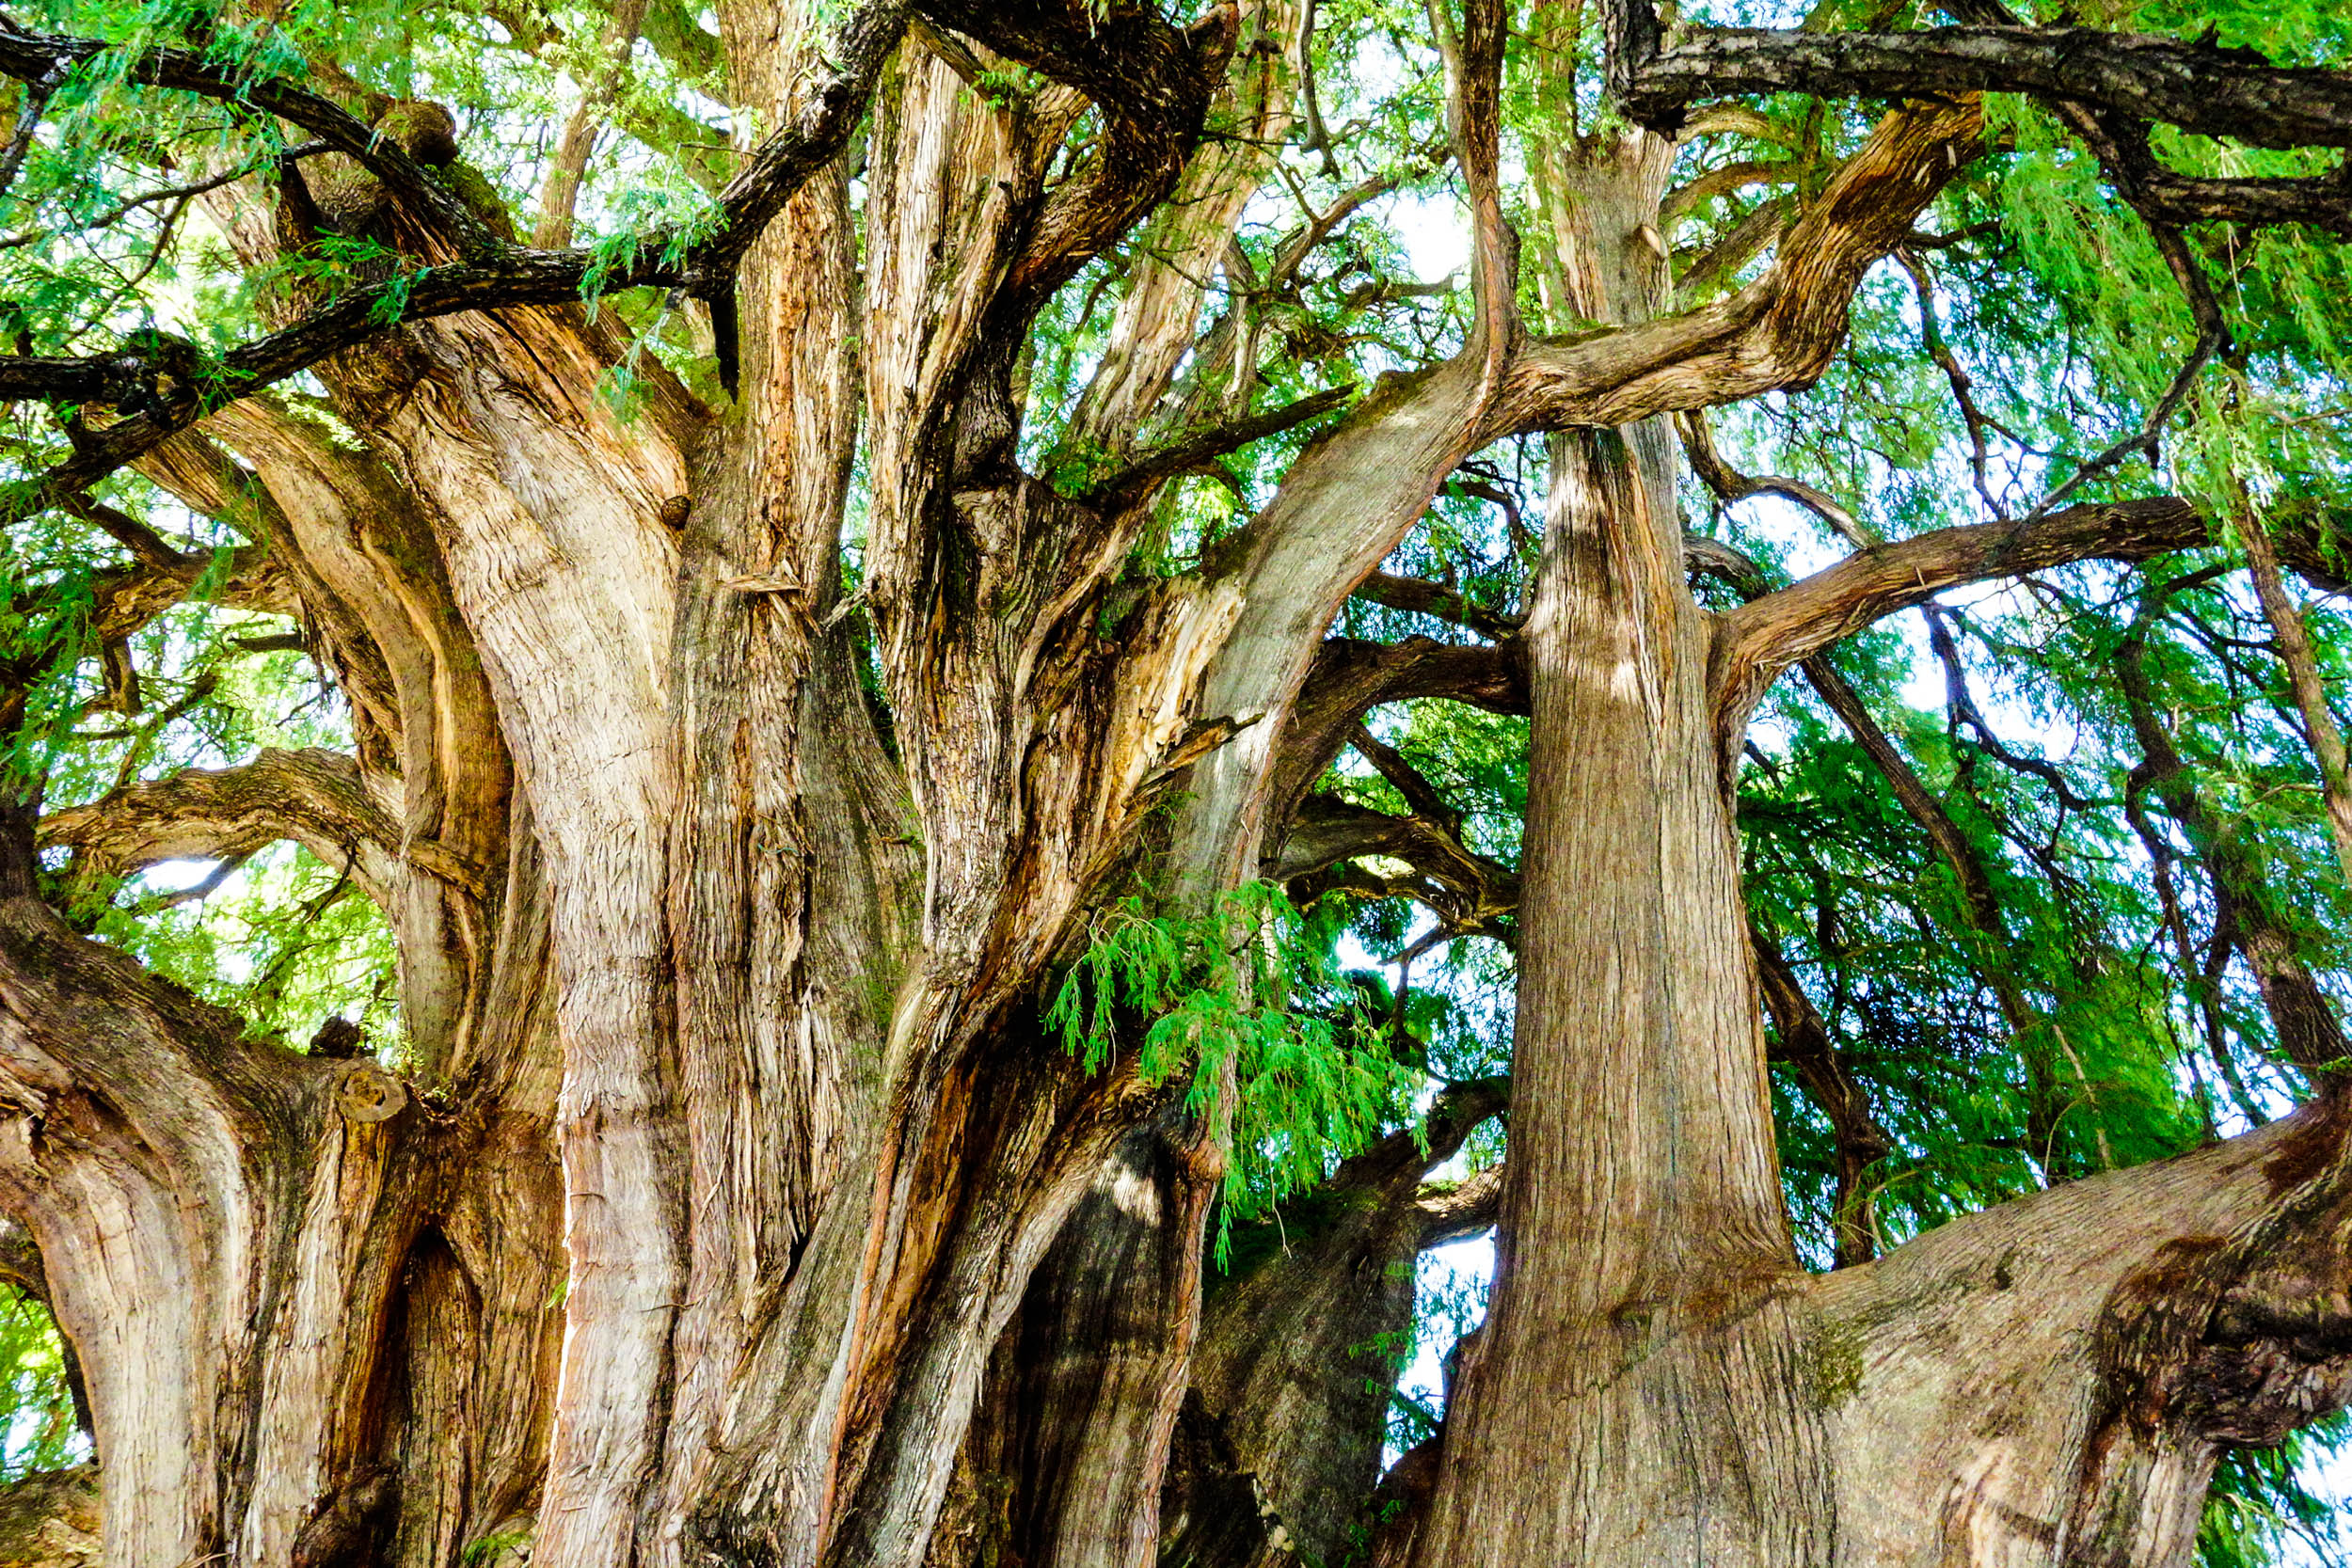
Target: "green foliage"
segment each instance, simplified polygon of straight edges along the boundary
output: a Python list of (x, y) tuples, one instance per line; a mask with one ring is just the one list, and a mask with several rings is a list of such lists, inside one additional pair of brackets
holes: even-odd
[(2348, 1445), (2345, 1419), (2341, 1415), (2318, 1423), (2274, 1449), (2228, 1449), (2220, 1455), (2211, 1497), (2196, 1540), (2201, 1568), (2266, 1568), (2290, 1552), (2317, 1564), (2342, 1561), (2352, 1545), (2339, 1503), (2314, 1492), (2304, 1482), (2303, 1472), (2316, 1461), (2338, 1462)]
[(974, 78), (973, 90), (995, 111), (1004, 112), (1026, 103), (1044, 85), (1044, 79), (1034, 71), (1016, 62), (984, 69)]
[(466, 1564), (490, 1563), (505, 1553), (528, 1546), (533, 1538), (530, 1530), (512, 1530), (481, 1537), (464, 1549), (460, 1561)]
[(142, 896), (106, 903), (98, 915), (95, 932), (185, 987), (247, 1018), (255, 1034), (291, 1044), (306, 1043), (328, 1015), (349, 1014), (367, 1030), (373, 1046), (398, 1055), (400, 1029), (392, 994), (397, 964), (384, 916), (339, 867), (323, 864), (306, 850), (286, 847), (249, 860), (222, 892), (196, 906), (171, 903), (168, 889), (146, 888)]
[[(2261, 873), (2263, 904), (2332, 995), (2352, 976), (2352, 895), (2336, 873), (2307, 741), (2228, 545), (2169, 562), (2047, 571), (2017, 592), (1947, 594), (1948, 657), (1912, 617), (1841, 641), (1833, 657), (1983, 869), (2000, 915), (1988, 934), (1948, 860), (1838, 719), (1795, 679), (1768, 697), (1737, 789), (1751, 921), (1783, 954), (1894, 1146), (1866, 1174), (1864, 1202), (1882, 1245), (2058, 1181), (2160, 1158), (2280, 1113), (2306, 1092), (2227, 933), (2208, 851), (2148, 790), (2117, 657), (2137, 626), (2160, 716), (2223, 832)], [(267, 117), (144, 87), (124, 68), (136, 46), (168, 40), (254, 78), (297, 79), (372, 119), (383, 101), (428, 97), (457, 116), (466, 162), (450, 183), (485, 216), (532, 213), (551, 136), (598, 60), (601, 9), (563, 0), (292, 0), (263, 20), (190, 0), (33, 0), (11, 15), (119, 44), (65, 82), (0, 218), (0, 351), (84, 354), (153, 331), (195, 343), (202, 376), (294, 298), (370, 297), (373, 320), (397, 324), (422, 272), (374, 237), (331, 234), (270, 272), (248, 272), (175, 187), (198, 170), (268, 169), (289, 139)], [(1925, 293), (1893, 263), (1864, 280), (1844, 350), (1813, 388), (1710, 411), (1715, 436), (1735, 467), (1818, 485), (1884, 538), (2020, 515), (2149, 416), (2192, 349), (2195, 322), (2145, 229), (2067, 131), (2029, 103), (1991, 103), (1996, 150), (1963, 173), (1917, 223)], [(1180, 1087), (1196, 1114), (1229, 1118), (1226, 1219), (1266, 1217), (1235, 1249), (1316, 1223), (1317, 1185), (1340, 1158), (1416, 1122), (1431, 1084), (1506, 1070), (1514, 1041), (1514, 924), (1462, 935), (1406, 862), (1366, 855), (1280, 890), (1255, 882), (1185, 913), (1143, 895), (1110, 905), (1052, 995), (1046, 1028), (1089, 1068)], [(1191, 210), (1174, 202), (1096, 257), (1049, 303), (1020, 353), (1020, 457), (1065, 496), (1097, 485), (1124, 461), (1079, 424), (1089, 381), (1117, 351), (1113, 322), (1162, 261), (1199, 271), (1202, 340), (1250, 344), (1248, 363), (1195, 354), (1137, 439), (1145, 450), (1302, 395), (1429, 366), (1464, 342), (1469, 291), (1432, 257), (1431, 231), (1459, 226), (1440, 68), (1420, 0), (1320, 0), (1311, 54), (1325, 145), (1295, 126), (1226, 253), (1179, 256)], [(181, 548), (211, 554), (193, 598), (128, 641), (145, 692), (136, 713), (108, 707), (90, 619), (98, 589), (131, 559), (102, 529), (53, 512), (12, 530), (0, 563), (0, 656), (25, 664), (25, 713), (6, 739), (8, 783), (71, 807), (131, 782), (247, 760), (262, 745), (354, 745), (349, 709), (303, 655), (241, 647), (289, 624), (204, 604), (265, 523), (251, 508), (196, 518), (128, 474), (97, 493)], [(2152, 462), (2133, 455), (2086, 483), (2082, 498), (2248, 496), (2273, 517), (2331, 516), (2352, 497), (2348, 247), (2325, 234), (2203, 226), (2188, 241), (2227, 311), (2239, 353), (2206, 371)], [(202, 866), (97, 882), (52, 853), (46, 867), (88, 929), (294, 1047), (336, 1012), (396, 1055), (401, 1033), (385, 922), (337, 866), (280, 847), (186, 897)], [(578, 207), (591, 312), (612, 312), (629, 345), (598, 391), (627, 413), (660, 365), (709, 394), (709, 348), (693, 310), (609, 282), (657, 244), (672, 261), (716, 231), (715, 193), (759, 135), (697, 8), (653, 6)], [(1472, 454), (1383, 567), (1441, 586), (1444, 615), (1350, 602), (1336, 634), (1478, 645), (1526, 607), (1542, 527), (1547, 443), (1530, 436)], [(1574, 215), (1558, 160), (1612, 125), (1599, 95), (1594, 7), (1516, 7), (1503, 85), (1505, 162), (1530, 328), (1579, 332), (1552, 229)], [(1780, 95), (1678, 147), (1672, 182), (1760, 167), (1676, 213), (1662, 236), (1686, 284), (1717, 245), (1829, 179), (1881, 110)], [(1530, 787), (1524, 719), (1419, 699), (1375, 710), (1367, 722), (1457, 813), (1463, 847), (1515, 871)], [(1271, 499), (1311, 431), (1252, 443), (1163, 489), (1096, 626), (1109, 639), (1150, 586), (1202, 570)], [(2341, 1556), (2326, 1506), (2296, 1479), (2333, 1450), (2326, 1433), (2225, 1460), (2199, 1549), (2208, 1568), (2273, 1563), (2298, 1540)], [(2084, 18), (2334, 64), (2352, 55), (2352, 8), (2328, 0), (2109, 0)], [(1484, 1276), (1432, 1259), (1420, 1277), (1413, 1338), (1354, 1348), (1404, 1369), (1389, 1432), (1399, 1449), (1428, 1435), (1444, 1399), (1427, 1366), (1484, 1311)], [(1792, 1070), (1773, 1066), (1772, 1098), (1800, 1253), (1828, 1266), (1838, 1158), (1830, 1126)], [(1691, 482), (1686, 517), (1784, 582), (1848, 553), (1823, 521), (1770, 499), (1724, 503)], [(36, 1307), (0, 1306), (17, 1364), (6, 1430), (55, 1435), (63, 1386)], [(1685, 16), (1763, 26), (1887, 24), (1872, 0), (1694, 0)], [(2303, 175), (2329, 161), (2157, 132), (2156, 155), (2187, 174)], [(0, 409), (0, 483), (17, 483), (72, 451), (68, 409)], [(1350, 752), (1316, 786), (1348, 805), (1403, 815), (1404, 792)], [(2352, 684), (2352, 619), (2330, 598), (2309, 616), (2330, 689)], [(1044, 86), (1023, 67), (984, 66), (971, 90), (1015, 113)], [(869, 474), (861, 452), (846, 529), (843, 592), (858, 587)], [(850, 621), (869, 704), (891, 724), (870, 625)], [(1773, 262), (1762, 247), (1682, 301), (1718, 297)], [(1981, 416), (1973, 431), (1925, 330), (1931, 322)], [(1387, 184), (1294, 256), (1298, 239), (1369, 181)], [(1499, 1121), (1475, 1133), (1461, 1164), (1477, 1170), (1504, 1153)], [(1221, 156), (1249, 135), (1220, 120), (1210, 137)]]
[(583, 278), (582, 293), (593, 316), (614, 272), (633, 266), (656, 239), (660, 241), (659, 258), (664, 265), (678, 265), (693, 247), (715, 235), (725, 213), (706, 191), (673, 182), (634, 186), (618, 194), (612, 206), (613, 227), (590, 243), (591, 263)]
[(1298, 911), (1278, 886), (1256, 881), (1218, 896), (1208, 913), (1197, 916), (1154, 914), (1140, 897), (1124, 898), (1097, 915), (1089, 946), (1071, 965), (1045, 1017), (1045, 1026), (1092, 1072), (1104, 1070), (1140, 1024), (1130, 1069), (1147, 1085), (1188, 1077), (1186, 1106), (1197, 1116), (1232, 1116), (1225, 1198), (1228, 1218), (1251, 1216), (1326, 1176), (1331, 1163), (1362, 1147), (1414, 1083), (1411, 1072), (1367, 1036), (1331, 956), (1328, 926)]
[(45, 1306), (15, 1286), (0, 1286), (0, 1483), (29, 1474), (61, 1468), (88, 1456), (88, 1440), (77, 1428), (66, 1375), (63, 1342)]

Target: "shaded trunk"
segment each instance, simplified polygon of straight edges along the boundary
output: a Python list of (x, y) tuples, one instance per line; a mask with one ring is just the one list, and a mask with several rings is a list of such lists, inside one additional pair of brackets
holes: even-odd
[(1233, 1237), (1232, 1277), (1212, 1284), (1178, 1459), (1168, 1473), (1159, 1560), (1164, 1568), (1236, 1568), (1297, 1561), (1336, 1564), (1362, 1558), (1376, 1522), (1365, 1508), (1379, 1477), (1394, 1383), (1414, 1344), (1416, 1263), (1422, 1250), (1475, 1233), (1491, 1222), (1495, 1172), (1472, 1179), (1466, 1190), (1422, 1190), (1428, 1172), (1454, 1157), (1472, 1131), (1505, 1105), (1509, 1085), (1496, 1080), (1454, 1085), (1433, 1105), (1423, 1135), (1401, 1132), (1341, 1164), (1327, 1183)]
[(1021, 1306), (995, 1346), (941, 1526), (927, 1559), (929, 1568), (963, 1568), (1007, 1562), (1138, 1568), (1151, 1561), (1162, 1523), (1154, 1507), (1193, 1343), (1189, 1326), (1201, 1286), (1200, 1231), (1213, 1185), (1200, 1180), (1197, 1132), (1150, 1127), (1130, 1134), (1108, 1167), (1076, 1204), (1030, 1280)]
[(1803, 1362), (1788, 1290), (1798, 1283), (1777, 1176), (1735, 843), (1709, 718), (1707, 625), (1684, 591), (1662, 428), (1565, 436), (1554, 467), (1552, 521), (1529, 634), (1533, 720), (1512, 1132), (1492, 1306), (1449, 1413), (1443, 1478), (1414, 1560), (1425, 1563), (1611, 1562), (1636, 1549), (1668, 1561), (1782, 1563), (1826, 1560), (1834, 1530), (1825, 1433), (1816, 1414), (1785, 1399)]

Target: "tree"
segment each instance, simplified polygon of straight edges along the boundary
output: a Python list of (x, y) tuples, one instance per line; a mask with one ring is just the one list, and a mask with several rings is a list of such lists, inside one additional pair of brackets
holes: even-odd
[[(8, 1281), (63, 1331), (25, 1397), (89, 1428), (101, 1477), (39, 1482), (60, 1509), (98, 1488), (106, 1561), (127, 1564), (873, 1564), (2178, 1563), (2222, 1466), (2206, 1556), (2258, 1555), (2288, 1472), (2250, 1458), (2352, 1401), (2352, 1181), (2335, 987), (2352, 908), (2352, 784), (2328, 689), (2345, 675), (2333, 537), (2343, 495), (2352, 27), (2333, 5), (1865, 8), (1244, 0), (1175, 12), (1145, 0), (255, 5), (59, 0), (0, 25), (9, 551), (0, 882), (0, 1207), (23, 1230)], [(1485, 1323), (1453, 1350), (1441, 1412), (1393, 1395), (1427, 1248), (1493, 1227), (1498, 1261)], [(1454, 278), (1415, 276), (1406, 231), (1458, 198), (1470, 242)], [(1909, 610), (1947, 721), (1910, 705)]]

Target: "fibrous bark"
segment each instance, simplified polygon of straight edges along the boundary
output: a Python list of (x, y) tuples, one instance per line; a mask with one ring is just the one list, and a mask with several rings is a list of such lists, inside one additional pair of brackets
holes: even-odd
[[(1664, 139), (1616, 128), (1549, 152), (1542, 295), (1592, 328), (1547, 338), (1524, 323), (1502, 173), (1505, 6), (1435, 7), (1453, 156), (1473, 220), (1470, 318), (1450, 358), (1261, 409), (1243, 228), (1301, 90), (1312, 8), (1263, 0), (1178, 24), (1136, 0), (864, 5), (730, 0), (718, 10), (731, 92), (771, 124), (703, 230), (612, 254), (528, 249), (471, 199), (449, 115), (413, 104), (374, 118), (169, 44), (129, 51), (129, 78), (284, 119), (325, 145), (203, 192), (247, 268), (312, 257), (324, 234), (376, 240), (401, 269), (332, 296), (297, 272), (265, 302), (276, 331), (215, 357), (151, 340), (108, 355), (0, 356), (0, 396), (114, 406), (8, 507), (80, 506), (133, 557), (93, 586), (109, 703), (138, 704), (123, 645), (209, 570), (79, 494), (121, 465), (246, 536), (215, 575), (229, 604), (285, 613), (351, 705), (352, 752), (288, 752), (119, 786), (44, 817), (20, 791), (0, 850), (0, 1201), (38, 1240), (58, 1323), (85, 1354), (114, 1560), (437, 1568), (525, 1533), (543, 1566), (1265, 1563), (1373, 1548), (1385, 1562), (2162, 1560), (2177, 1556), (2217, 1443), (2262, 1439), (2344, 1398), (2341, 1230), (2344, 1111), (2333, 1097), (2237, 1144), (1963, 1222), (1881, 1259), (1850, 1222), (1829, 1279), (1797, 1269), (1774, 1162), (1758, 1002), (1839, 1132), (1844, 1215), (1886, 1139), (1788, 966), (1753, 956), (1724, 768), (1760, 692), (1788, 665), (1944, 587), (2092, 557), (2135, 562), (2210, 537), (2184, 501), (2100, 502), (1882, 546), (1718, 619), (1691, 598), (1666, 416), (1813, 382), (1836, 355), (1855, 289), (1982, 147), (1976, 89), (2014, 88), (2303, 146), (2345, 146), (2343, 82), (2150, 40), (1991, 25), (1887, 38), (1715, 32), (1670, 42), (1641, 0), (1604, 7), (1616, 87), (1659, 120), (1703, 89), (1911, 94), (1797, 205), (1772, 264), (1719, 299), (1671, 309)], [(1454, 933), (1515, 942), (1522, 968), (1507, 1166), (1453, 1193), (1422, 1182), (1502, 1101), (1499, 1084), (1450, 1085), (1424, 1128), (1374, 1141), (1271, 1227), (1276, 1252), (1217, 1283), (1203, 1265), (1235, 1085), (1142, 1070), (1136, 1017), (1094, 1070), (1048, 1024), (1052, 990), (1114, 897), (1196, 921), (1250, 878), (1302, 883), (1368, 855)], [(176, 857), (232, 858), (289, 839), (349, 872), (393, 930), (406, 1053), (387, 1065), (332, 1028), (297, 1053), (77, 935), (40, 898), (40, 850), (70, 847), (93, 885)], [(1543, 561), (1524, 622), (1378, 569), (1479, 447), (1556, 432)], [(1501, 1226), (1494, 1314), (1461, 1361), (1446, 1425), (1367, 1516), (1415, 1257), (1490, 1220)], [(1489, 856), (1365, 719), (1381, 703), (1441, 694), (1534, 720), (1525, 864)], [(1163, 486), (1217, 456), (1324, 420), (1261, 509), (1185, 572), (1136, 569)], [(1097, 261), (1127, 269), (1099, 369), (1045, 460), (1027, 467), (1025, 343), (1056, 294)], [(627, 415), (596, 388), (632, 345), (581, 293), (673, 286), (710, 313), (720, 407), (647, 364)], [(2250, 893), (2237, 920), (2293, 1053), (2316, 1074), (2343, 1046), (2314, 984), (2271, 958)], [(1327, 638), (1350, 595), (1448, 622), (1472, 644)], [(1409, 816), (1349, 809), (1314, 784), (1349, 746), (1406, 795)], [(2145, 695), (2127, 689), (2158, 795), (2217, 845)], [(99, 49), (0, 24), (0, 71), (34, 81)], [(2193, 191), (2141, 170), (2140, 197), (2326, 205), (2315, 186)], [(1291, 273), (1385, 175), (1310, 218), (1271, 271)], [(324, 388), (335, 432), (267, 389), (306, 371)], [(862, 442), (866, 533), (849, 594), (842, 539)], [(695, 30), (691, 15), (634, 6), (613, 35)], [(2317, 531), (2280, 526), (2281, 555), (2317, 573)], [(34, 658), (5, 671), (17, 721)]]

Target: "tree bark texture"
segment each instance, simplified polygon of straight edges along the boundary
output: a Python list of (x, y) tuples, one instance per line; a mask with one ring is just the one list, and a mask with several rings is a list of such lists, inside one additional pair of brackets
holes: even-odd
[[(1657, 236), (1672, 145), (1631, 129), (1552, 161), (1538, 259), (1553, 307), (1602, 328), (1544, 338), (1522, 324), (1499, 186), (1501, 12), (1477, 5), (1447, 37), (1451, 130), (1477, 230), (1471, 324), (1452, 358), (1279, 417), (1258, 408), (1247, 301), (1196, 350), (1198, 320), (1294, 111), (1311, 7), (1259, 0), (1177, 28), (1148, 5), (922, 5), (857, 35), (905, 38), (854, 91), (830, 72), (821, 0), (725, 0), (718, 13), (735, 98), (814, 123), (870, 88), (861, 214), (844, 157), (817, 156), (711, 297), (732, 401), (714, 409), (650, 363), (628, 415), (598, 391), (628, 341), (563, 288), (417, 317), (309, 357), (350, 441), (264, 392), (136, 437), (139, 471), (198, 511), (256, 519), (223, 592), (298, 617), (353, 710), (353, 754), (281, 751), (0, 824), (0, 1207), (28, 1228), (89, 1387), (107, 1561), (144, 1568), (442, 1568), (527, 1541), (534, 1568), (1257, 1568), (1367, 1554), (1427, 1565), (2178, 1563), (2218, 1444), (2272, 1436), (2346, 1398), (2344, 1104), (2332, 1094), (2248, 1140), (2045, 1195), (1816, 1279), (1795, 1264), (1774, 1155), (1759, 994), (1788, 1041), (1807, 1023), (1794, 979), (1753, 958), (1724, 763), (1756, 695), (1785, 666), (1937, 587), (2095, 553), (2132, 561), (2206, 537), (2181, 503), (2074, 508), (2006, 536), (1907, 541), (1717, 618), (1690, 596), (1667, 415), (1813, 380), (1838, 347), (1852, 288), (1981, 145), (1971, 97), (1897, 107), (1831, 177), (1755, 282), (1677, 314)], [(1132, 1037), (1090, 1073), (1044, 1022), (1097, 906), (1147, 885), (1158, 914), (1198, 918), (1248, 877), (1298, 878), (1364, 852), (1437, 856), (1452, 920), (1493, 933), (1515, 906), (1521, 975), (1512, 1081), (1451, 1085), (1428, 1121), (1352, 1157), (1227, 1279), (1203, 1266), (1232, 1085), (1147, 1080)], [(298, 840), (381, 905), (397, 939), (406, 1067), (287, 1051), (72, 930), (42, 898), (44, 852), (88, 878)], [(1369, 645), (1325, 634), (1470, 453), (1526, 432), (1554, 433), (1543, 561), (1526, 622), (1495, 646)], [(1440, 824), (1337, 810), (1309, 791), (1376, 704), (1438, 693), (1533, 718), (1523, 872), (1472, 854)], [(1418, 1253), (1501, 1215), (1493, 1312), (1461, 1362), (1443, 1434), (1369, 1513)], [(1163, 480), (1265, 429), (1330, 413), (1267, 503), (1191, 574), (1130, 572)], [(1123, 305), (1057, 450), (1024, 467), (1025, 340), (1053, 294), (1143, 223)], [(453, 274), (482, 236), (397, 138), (342, 137), (367, 234)], [(299, 175), (215, 192), (217, 225), (257, 269), (316, 243)], [(119, 643), (202, 570), (174, 554), (103, 585), (99, 634)], [(1507, 1104), (1509, 1163), (1455, 1194), (1423, 1181)], [(861, 442), (868, 482), (859, 587), (845, 598), (842, 533)], [(1764, 40), (1752, 71), (1887, 71)], [(2307, 975), (2277, 970), (2305, 1019), (2314, 1069), (2335, 1023)], [(2171, 55), (2107, 60), (2119, 103), (2148, 101)], [(2147, 716), (2152, 786), (2196, 806)], [(1845, 1094), (1836, 1063), (1808, 1057), (1812, 1092)], [(324, 306), (286, 284), (284, 323)]]
[[(1527, 632), (1533, 727), (1513, 1120), (1493, 1304), (1449, 1417), (1444, 1475), (1414, 1554), (1422, 1564), (1617, 1560), (1636, 1550), (1669, 1560), (1791, 1563), (1826, 1560), (1832, 1532), (1825, 1436), (1816, 1417), (1777, 1398), (1797, 1363), (1794, 1323), (1771, 1286), (1793, 1268), (1776, 1169), (1734, 837), (1708, 712), (1709, 626), (1688, 594), (1673, 494), (1671, 431), (1659, 422), (1556, 438), (1546, 548)], [(1663, 198), (1669, 148), (1639, 133), (1581, 169), (1561, 256), (1571, 309), (1589, 319), (1643, 320), (1664, 305), (1664, 265), (1637, 237)]]
[[(1381, 1559), (1437, 1563), (2178, 1563), (2187, 1561), (2217, 1445), (2231, 1433), (2285, 1430), (2284, 1409), (2336, 1408), (2345, 1392), (2342, 1318), (2317, 1303), (2334, 1259), (2282, 1259), (2258, 1239), (2344, 1203), (2339, 1099), (2307, 1106), (2285, 1130), (1987, 1212), (1826, 1276), (1797, 1269), (1779, 1187), (1730, 801), (1713, 720), (1726, 673), (1718, 628), (1688, 594), (1673, 497), (1673, 450), (1656, 423), (1558, 437), (1543, 565), (1524, 636), (1533, 725), (1512, 1123), (1492, 1304), (1450, 1404), (1435, 1496), (1386, 1533)], [(1657, 309), (1663, 281), (1634, 237), (1662, 194), (1663, 147), (1641, 134), (1577, 167), (1561, 253), (1568, 297), (1581, 315), (1622, 319)], [(1804, 1082), (1834, 1119), (1855, 1112), (1818, 1063)], [(1772, 1009), (1785, 1038), (1804, 1027), (1783, 996)]]

